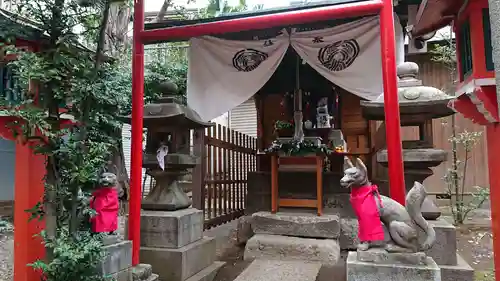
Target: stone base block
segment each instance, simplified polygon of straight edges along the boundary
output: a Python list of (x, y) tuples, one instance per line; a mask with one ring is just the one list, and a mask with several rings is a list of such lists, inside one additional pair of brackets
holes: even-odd
[[(435, 262), (439, 265), (457, 265), (457, 257), (455, 254), (457, 251), (457, 247), (456, 228), (450, 223), (443, 219), (439, 219), (434, 221), (428, 221), (434, 228), (436, 235), (436, 240), (432, 248), (426, 251), (427, 255), (433, 258)], [(423, 236), (422, 239), (426, 239)]]
[(140, 254), (140, 261), (152, 265), (153, 272), (160, 275), (162, 280), (175, 281), (184, 281), (209, 266), (215, 261), (216, 255), (216, 242), (214, 238), (205, 237), (193, 243), (177, 249), (141, 247)]
[(133, 281), (132, 275), (130, 269), (126, 269), (117, 273), (112, 274), (111, 277), (112, 279), (110, 280), (119, 281)]
[(260, 259), (275, 260), (292, 261), (315, 262), (321, 263), (325, 265), (333, 266), (337, 263), (340, 256), (340, 249), (337, 241), (329, 239), (315, 239), (263, 234), (256, 234), (248, 241), (245, 248), (244, 259), (247, 260)]
[(458, 254), (456, 255), (457, 261), (457, 265), (440, 265), (441, 271), (441, 281), (474, 281), (474, 271), (472, 267)]
[(426, 263), (427, 259), (427, 255), (423, 252), (411, 253), (389, 253), (383, 249), (372, 248), (366, 251), (357, 251), (357, 260), (362, 262), (366, 262), (380, 264), (396, 264), (417, 265), (421, 265)]
[(101, 266), (103, 275), (111, 275), (126, 270), (132, 266), (132, 241), (123, 241), (118, 243), (104, 246), (104, 250), (107, 252), (107, 256), (103, 262)]
[(213, 281), (219, 270), (219, 269), (225, 265), (225, 262), (219, 262), (217, 261), (213, 263), (213, 264), (194, 275), (185, 281)]
[(203, 235), (203, 212), (194, 208), (189, 208), (187, 209), (169, 212), (159, 211), (142, 211), (141, 216), (141, 246), (157, 248), (180, 248), (201, 239)]
[(306, 263), (302, 261), (287, 261), (265, 260), (254, 260), (234, 281), (280, 281), (284, 280), (289, 281), (315, 281), (322, 265), (317, 263)]
[(316, 281), (345, 281), (346, 279), (346, 261), (348, 252), (343, 251), (345, 252), (341, 252), (341, 256), (338, 262), (335, 266), (322, 266), (319, 273), (317, 278)]
[(435, 262), (429, 256), (427, 259), (425, 265), (413, 265), (391, 264), (382, 264), (358, 261), (356, 252), (350, 252), (347, 259), (347, 281), (377, 281), (381, 280), (386, 281), (441, 281), (441, 273), (439, 268)]
[(281, 212), (274, 214), (267, 212), (259, 212), (252, 215), (252, 227), (255, 234), (266, 234), (311, 238), (326, 238), (335, 239), (339, 237), (340, 233), (340, 229), (339, 216), (335, 215), (329, 215), (317, 216), (316, 214), (306, 213), (291, 213)]
[(147, 280), (152, 274), (152, 266), (148, 264), (138, 264), (138, 265), (132, 268), (131, 269), (132, 273), (133, 281), (138, 281)]

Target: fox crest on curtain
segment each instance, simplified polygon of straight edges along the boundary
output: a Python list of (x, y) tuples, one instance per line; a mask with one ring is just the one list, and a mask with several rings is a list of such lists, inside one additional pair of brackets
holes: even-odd
[[(279, 66), (289, 46), (293, 47), (300, 57), (327, 80), (364, 99), (373, 100), (382, 94), (383, 90), (381, 50), (380, 45), (380, 25), (378, 16), (364, 18), (330, 28), (299, 32), (293, 29), (290, 35), (284, 30), (274, 38), (262, 40), (243, 41), (227, 40), (208, 36), (190, 39), (187, 95), (188, 105), (198, 113), (203, 120), (207, 121), (217, 117), (241, 104), (250, 98), (265, 85)], [(396, 16), (396, 30), (397, 64), (404, 62), (404, 34), (398, 18)]]

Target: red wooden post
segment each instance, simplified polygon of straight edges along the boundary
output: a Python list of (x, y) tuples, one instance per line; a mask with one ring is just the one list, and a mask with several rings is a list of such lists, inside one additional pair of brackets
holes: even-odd
[(405, 188), (403, 164), (402, 152), (400, 120), (396, 66), (394, 18), (393, 11), (393, 0), (384, 0), (383, 6), (380, 13), (381, 47), (382, 68), (384, 91), (384, 104), (386, 131), (386, 135), (388, 155), (390, 194), (391, 198), (404, 205), (405, 203)]
[(500, 237), (500, 204), (496, 205), (498, 198), (500, 198), (500, 163), (498, 160), (498, 155), (500, 155), (500, 145), (498, 145), (498, 141), (500, 138), (500, 123), (487, 125), (487, 136), (488, 158), (489, 175), (491, 216), (492, 216), (491, 223), (493, 238), (494, 267), (495, 271), (495, 280), (500, 280), (500, 240), (497, 238)]
[(132, 257), (132, 263), (135, 267), (139, 262), (140, 240), (140, 221), (141, 203), (142, 195), (141, 191), (142, 173), (142, 152), (143, 130), (144, 92), (144, 46), (139, 39), (139, 34), (144, 28), (144, 0), (134, 0), (133, 50), (132, 73), (132, 108), (131, 159), (131, 177), (129, 219), (128, 237), (132, 242), (133, 246)]
[(14, 226), (15, 230), (14, 235), (14, 281), (35, 281), (40, 280), (40, 277), (35, 271), (28, 267), (28, 263), (32, 263), (38, 259), (43, 259), (45, 255), (45, 250), (40, 237), (34, 237), (39, 234), (44, 227), (44, 223), (37, 220), (28, 221), (31, 215), (26, 210), (33, 208), (37, 203), (42, 201), (44, 196), (44, 192), (45, 160), (44, 156), (34, 154), (32, 150), (26, 145), (18, 144), (16, 146), (15, 172), (14, 217)]

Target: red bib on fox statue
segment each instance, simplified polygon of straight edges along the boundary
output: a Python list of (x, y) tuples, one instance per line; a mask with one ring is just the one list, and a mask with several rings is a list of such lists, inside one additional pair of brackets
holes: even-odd
[(358, 237), (361, 242), (384, 241), (384, 233), (380, 218), (379, 209), (376, 202), (377, 199), (381, 207), (383, 205), (376, 185), (367, 185), (361, 187), (353, 188), (350, 197), (350, 201), (357, 217), (359, 226)]
[(97, 214), (91, 218), (92, 227), (92, 231), (96, 233), (112, 233), (116, 231), (118, 227), (119, 199), (118, 192), (116, 189), (117, 180), (115, 175), (111, 173), (103, 173), (99, 181), (100, 188), (92, 193), (92, 198), (90, 202), (90, 207), (95, 210)]

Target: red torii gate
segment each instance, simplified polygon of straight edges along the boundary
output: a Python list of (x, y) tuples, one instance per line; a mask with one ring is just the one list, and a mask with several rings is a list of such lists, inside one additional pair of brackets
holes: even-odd
[(399, 106), (397, 93), (398, 89), (396, 67), (393, 0), (373, 0), (315, 8), (242, 18), (225, 20), (216, 22), (149, 30), (144, 31), (144, 0), (134, 0), (134, 7), (132, 79), (132, 119), (131, 156), (131, 181), (128, 237), (133, 243), (133, 265), (139, 264), (140, 236), (140, 226), (142, 170), (143, 113), (144, 101), (144, 45), (174, 39), (179, 40), (208, 35), (269, 28), (273, 27), (321, 21), (337, 18), (344, 18), (380, 14), (382, 72), (383, 77), (387, 149), (388, 149), (389, 165), (390, 196), (403, 205), (405, 200), (405, 189), (403, 169)]

